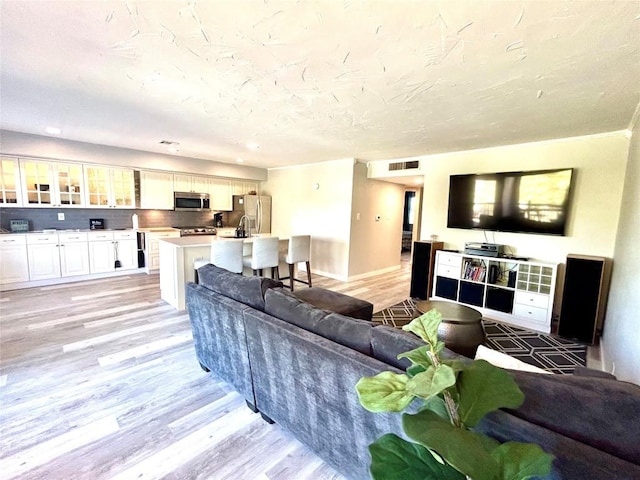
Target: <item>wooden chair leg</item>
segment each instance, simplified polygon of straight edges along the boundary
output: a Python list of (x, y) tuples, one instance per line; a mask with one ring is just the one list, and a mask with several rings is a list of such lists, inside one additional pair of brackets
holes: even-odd
[(290, 291), (294, 291), (294, 277), (295, 265), (293, 264), (288, 264), (289, 274)]
[(197, 269), (194, 269), (194, 283), (199, 284), (199, 280), (198, 271)]
[(279, 270), (277, 266), (275, 267), (271, 267), (271, 275), (272, 279), (277, 280), (279, 280)]
[(308, 261), (306, 261), (306, 269), (307, 273), (308, 283), (309, 288), (313, 287), (312, 286), (312, 283), (310, 267), (310, 262)]

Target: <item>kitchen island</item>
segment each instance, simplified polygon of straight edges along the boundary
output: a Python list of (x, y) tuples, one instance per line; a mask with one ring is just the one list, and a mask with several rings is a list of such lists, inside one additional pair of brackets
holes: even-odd
[[(185, 309), (185, 282), (194, 282), (194, 262), (198, 260), (210, 259), (211, 242), (220, 241), (227, 241), (231, 239), (210, 235), (199, 235), (173, 238), (159, 238), (159, 262), (161, 298), (181, 311)], [(248, 238), (244, 238), (244, 255), (250, 255), (253, 242), (255, 238), (264, 237), (279, 236), (274, 234), (258, 234)], [(288, 237), (280, 237), (280, 250), (286, 252), (288, 244)], [(251, 269), (245, 269), (245, 275), (252, 275)]]

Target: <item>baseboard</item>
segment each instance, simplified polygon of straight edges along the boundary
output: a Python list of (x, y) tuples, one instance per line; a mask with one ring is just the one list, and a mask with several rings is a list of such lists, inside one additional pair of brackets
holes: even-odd
[[(11, 283), (0, 285), (0, 291), (10, 291), (25, 288), (49, 286), (77, 282), (121, 276), (144, 273), (147, 273), (144, 267), (135, 269), (117, 270), (96, 274), (91, 274), (66, 277), (61, 277), (50, 279)], [(159, 272), (151, 272), (156, 274)]]
[(393, 272), (401, 269), (401, 265), (394, 265), (396, 266), (389, 267), (382, 269), (353, 276), (348, 277), (348, 281), (354, 281), (363, 279), (382, 274)]

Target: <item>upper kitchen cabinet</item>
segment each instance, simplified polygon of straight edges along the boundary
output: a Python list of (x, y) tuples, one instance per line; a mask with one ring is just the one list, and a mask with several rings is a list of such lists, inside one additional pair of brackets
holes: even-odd
[(87, 190), (87, 206), (91, 207), (112, 208), (135, 208), (135, 192), (134, 171), (130, 169), (90, 165), (85, 165), (85, 174)]
[(232, 194), (232, 188), (231, 181), (222, 179), (212, 178), (209, 181), (210, 206), (211, 210), (226, 211), (230, 211), (233, 209)]
[(83, 170), (81, 164), (76, 164), (20, 159), (20, 166), (22, 181), (23, 203), (26, 206), (65, 207), (83, 207)]
[(236, 180), (232, 182), (233, 191), (233, 195), (258, 194), (258, 182)]
[(174, 174), (174, 191), (179, 192), (207, 193), (209, 190), (209, 177), (193, 175), (179, 174)]
[(174, 175), (171, 173), (152, 171), (140, 171), (140, 208), (145, 209), (155, 209), (172, 210), (174, 207), (173, 195), (174, 187)]
[(20, 187), (19, 162), (17, 158), (4, 157), (0, 157), (0, 206), (23, 206), (22, 194)]

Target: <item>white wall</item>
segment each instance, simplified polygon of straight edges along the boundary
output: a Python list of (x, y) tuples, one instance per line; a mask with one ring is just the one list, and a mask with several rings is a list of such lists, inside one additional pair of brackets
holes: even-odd
[(264, 181), (267, 177), (267, 170), (259, 168), (230, 164), (166, 154), (162, 154), (61, 139), (52, 137), (28, 134), (4, 130), (0, 130), (0, 153), (15, 156), (21, 156), (40, 157), (49, 159), (101, 164), (159, 170), (182, 172), (223, 177)]
[[(382, 272), (400, 268), (402, 222), (404, 202), (404, 186), (383, 181), (367, 179), (367, 165), (357, 162), (354, 168), (353, 203), (351, 215), (351, 231), (349, 271), (350, 278), (377, 272)], [(376, 216), (380, 216), (380, 220), (376, 222)]]
[(484, 241), (483, 231), (446, 228), (449, 181), (449, 175), (454, 174), (528, 170), (572, 167), (576, 169), (572, 205), (570, 210), (567, 237), (541, 235), (487, 232), (488, 241), (506, 245), (517, 255), (552, 262), (565, 262), (567, 253), (579, 253), (609, 257), (613, 256), (629, 143), (623, 132), (616, 133), (453, 153), (423, 157), (426, 161), (421, 239), (429, 238), (430, 234), (438, 234), (447, 248), (463, 249), (466, 241)]
[(619, 379), (640, 384), (640, 213), (638, 209), (640, 205), (640, 121), (636, 121), (630, 146), (623, 192), (622, 204), (615, 246), (614, 260), (607, 313), (601, 345), (602, 355), (605, 370), (614, 372)]
[(523, 257), (560, 264), (553, 312), (559, 313), (566, 257), (568, 253), (613, 257), (629, 146), (629, 140), (622, 131), (614, 133), (541, 142), (421, 157), (426, 172), (425, 176), (421, 233), (421, 239), (428, 239), (431, 234), (437, 234), (445, 244), (445, 248), (463, 250), (466, 241), (485, 241), (484, 232), (476, 230), (450, 229), (446, 228), (449, 182), (449, 175), (454, 174), (478, 173), (559, 168), (571, 167), (576, 169), (567, 233), (564, 237), (541, 235), (494, 232), (486, 232), (488, 242), (507, 245), (510, 252)]
[[(348, 278), (351, 209), (354, 168), (354, 159), (347, 159), (287, 168), (269, 169), (268, 180), (262, 186), (262, 194), (272, 195), (272, 232), (284, 236), (295, 234), (312, 234), (311, 268), (314, 272), (334, 278), (343, 279)], [(316, 183), (318, 188), (314, 189)]]

